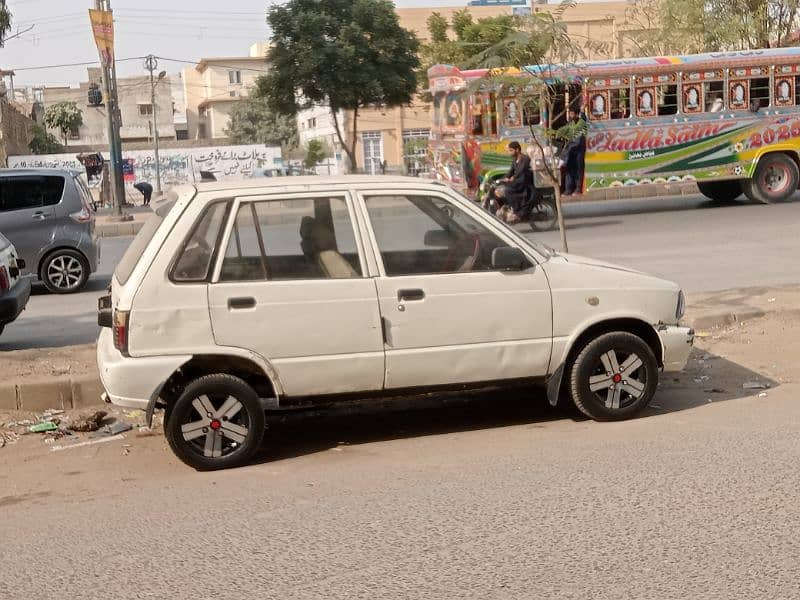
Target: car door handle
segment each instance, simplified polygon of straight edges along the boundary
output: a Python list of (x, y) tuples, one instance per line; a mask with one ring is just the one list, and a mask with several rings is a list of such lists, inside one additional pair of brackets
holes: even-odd
[(233, 298), (228, 298), (228, 308), (232, 310), (237, 310), (255, 308), (256, 304), (255, 298), (251, 297), (237, 297)]
[(35, 220), (44, 220), (48, 217), (45, 213), (41, 212), (37, 212), (32, 215), (32, 219)]
[(425, 292), (421, 289), (403, 289), (398, 291), (397, 296), (399, 302), (406, 301), (420, 301), (425, 299)]

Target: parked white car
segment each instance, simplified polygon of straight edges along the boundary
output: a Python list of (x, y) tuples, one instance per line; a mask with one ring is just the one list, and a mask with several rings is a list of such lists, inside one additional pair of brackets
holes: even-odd
[(693, 330), (679, 326), (685, 297), (675, 284), (621, 267), (557, 253), (518, 234), (445, 185), (413, 178), (348, 176), (335, 178), (305, 177), (225, 182), (178, 188), (156, 207), (156, 213), (130, 246), (114, 274), (110, 295), (100, 300), (98, 362), (108, 400), (121, 406), (146, 409), (149, 420), (156, 405), (166, 407), (166, 437), (179, 459), (199, 469), (237, 466), (250, 458), (262, 442), (265, 407), (356, 396), (413, 394), (439, 388), (483, 387), (504, 382), (546, 383), (550, 402), (568, 395), (584, 413), (598, 420), (626, 419), (647, 406), (656, 391), (659, 372), (683, 369), (693, 344)]
[(19, 258), (16, 249), (7, 238), (0, 234), (0, 335), (4, 330), (6, 325), (16, 320), (26, 306), (31, 292), (31, 283), (29, 278), (22, 276), (22, 271), (25, 267), (25, 262)]

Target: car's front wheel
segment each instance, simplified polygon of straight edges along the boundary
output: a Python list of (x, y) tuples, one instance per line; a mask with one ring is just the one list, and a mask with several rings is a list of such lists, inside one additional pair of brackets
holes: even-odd
[(593, 419), (607, 421), (630, 418), (647, 406), (654, 395), (658, 384), (658, 363), (650, 346), (638, 336), (625, 332), (612, 332), (600, 335), (587, 343), (580, 351), (572, 364), (570, 380), (572, 399), (579, 410)]
[(265, 419), (264, 412), (258, 397), (252, 387), (239, 378), (224, 374), (215, 374), (198, 378), (187, 386), (181, 395), (170, 408), (165, 426), (165, 435), (172, 450), (181, 461), (199, 470), (213, 470), (239, 466), (247, 462), (259, 448), (264, 435)]

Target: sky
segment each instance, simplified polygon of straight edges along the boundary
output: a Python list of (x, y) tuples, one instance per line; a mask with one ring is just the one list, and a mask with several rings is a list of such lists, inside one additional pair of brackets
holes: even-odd
[[(160, 60), (159, 68), (173, 74), (203, 57), (247, 55), (252, 43), (266, 40), (268, 34), (265, 15), (269, 0), (111, 0), (115, 16), (116, 51), (118, 76), (145, 75), (142, 57), (149, 53), (174, 60)], [(10, 39), (0, 51), (0, 69), (16, 71), (15, 86), (46, 85), (75, 85), (87, 79), (86, 66), (43, 68), (39, 67), (97, 61), (97, 53), (88, 23), (88, 8), (94, 7), (94, 0), (8, 0), (13, 17), (12, 29), (8, 36), (33, 28), (14, 39)], [(395, 0), (398, 7), (432, 6), (466, 6), (466, 0)]]

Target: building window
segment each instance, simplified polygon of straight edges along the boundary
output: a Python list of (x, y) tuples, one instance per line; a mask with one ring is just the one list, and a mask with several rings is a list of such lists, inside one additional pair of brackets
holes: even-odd
[(382, 131), (362, 132), (363, 156), (363, 161), (365, 172), (372, 175), (382, 173), (384, 169), (383, 158)]
[(148, 103), (146, 104), (138, 104), (139, 115), (144, 117), (148, 117), (153, 115), (153, 105)]
[(204, 123), (200, 123), (202, 124), (198, 124), (198, 138), (201, 139), (206, 139), (207, 135), (206, 124)]
[(187, 140), (189, 139), (188, 130), (176, 130), (176, 140)]
[(241, 84), (242, 82), (241, 71), (237, 70), (228, 70), (229, 78), (229, 84)]
[(307, 124), (308, 129), (312, 129), (316, 127), (317, 123), (316, 122), (316, 118), (310, 118), (312, 119), (308, 119)]
[(69, 139), (79, 139), (80, 136), (78, 127), (74, 127), (69, 129), (68, 135)]

